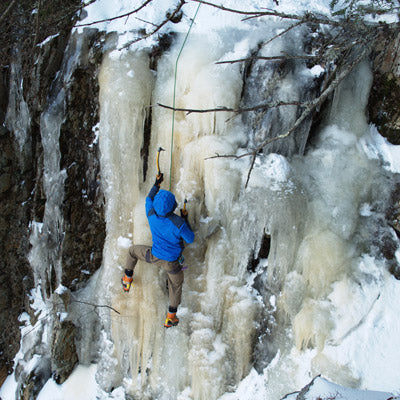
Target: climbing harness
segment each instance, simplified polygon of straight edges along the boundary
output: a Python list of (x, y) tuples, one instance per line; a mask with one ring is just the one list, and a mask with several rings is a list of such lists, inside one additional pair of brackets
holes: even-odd
[(171, 192), (172, 178), (172, 162), (173, 152), (174, 130), (175, 108), (176, 90), (177, 72), (178, 62), (184, 47), (187, 41), (188, 37), (198, 13), (201, 3), (199, 3), (194, 16), (192, 20), (187, 33), (180, 50), (177, 57), (175, 65), (174, 79), (173, 102), (172, 126), (171, 133), (171, 143), (170, 174), (169, 189)]

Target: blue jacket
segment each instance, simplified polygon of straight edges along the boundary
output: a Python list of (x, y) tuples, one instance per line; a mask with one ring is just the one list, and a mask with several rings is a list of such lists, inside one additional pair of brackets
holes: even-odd
[(152, 254), (157, 258), (168, 261), (176, 261), (180, 256), (184, 247), (183, 240), (188, 243), (194, 242), (194, 234), (187, 221), (173, 212), (177, 205), (175, 197), (171, 192), (164, 190), (159, 190), (158, 186), (154, 185), (151, 189), (146, 199), (146, 214), (148, 219), (153, 241), (152, 250)]

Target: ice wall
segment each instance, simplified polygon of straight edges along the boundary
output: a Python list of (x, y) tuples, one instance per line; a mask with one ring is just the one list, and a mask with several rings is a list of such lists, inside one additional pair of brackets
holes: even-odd
[[(171, 111), (154, 105), (172, 105), (175, 60), (181, 45), (180, 38), (158, 61), (157, 71), (150, 70), (148, 56), (142, 51), (111, 52), (105, 56), (100, 73), (100, 137), (102, 172), (106, 197), (107, 238), (104, 253), (104, 265), (97, 279), (103, 298), (121, 313), (104, 316), (103, 350), (100, 356), (97, 379), (106, 390), (122, 385), (128, 394), (142, 398), (173, 399), (177, 398), (214, 399), (231, 390), (247, 375), (253, 362), (264, 367), (263, 376), (268, 399), (275, 400), (307, 383), (313, 374), (324, 373), (332, 380), (345, 385), (361, 385), (363, 381), (342, 362), (324, 354), (328, 346), (338, 346), (360, 323), (360, 315), (367, 315), (376, 301), (378, 283), (385, 275), (364, 258), (372, 253), (371, 235), (383, 211), (389, 188), (379, 161), (369, 159), (365, 150), (372, 135), (364, 114), (372, 75), (367, 63), (361, 65), (342, 85), (335, 95), (331, 112), (312, 148), (303, 156), (287, 158), (274, 154), (263, 154), (257, 159), (247, 189), (245, 185), (250, 159), (208, 158), (216, 154), (242, 154), (248, 145), (248, 130), (242, 119), (226, 113), (186, 114), (180, 111), (175, 114), (174, 145), (171, 152)], [(181, 320), (178, 329), (164, 330), (163, 323), (168, 303), (164, 273), (141, 261), (136, 267), (133, 288), (128, 294), (122, 292), (120, 283), (127, 250), (131, 243), (151, 244), (151, 237), (144, 211), (144, 201), (156, 175), (155, 158), (159, 145), (168, 151), (161, 154), (161, 167), (165, 180), (162, 186), (175, 192), (180, 207), (187, 197), (190, 221), (196, 232), (196, 241), (185, 250), (186, 264), (183, 301), (178, 313)], [(234, 42), (216, 40), (210, 43), (194, 34), (180, 61), (178, 73), (176, 106), (193, 109), (210, 108), (221, 105), (234, 108), (239, 104), (242, 90), (242, 75), (239, 65), (216, 65), (215, 61), (231, 57)], [(268, 259), (261, 260), (253, 275), (248, 272), (248, 261), (257, 255), (264, 235), (270, 236), (271, 242)], [(144, 139), (143, 127), (152, 104), (150, 143)], [(300, 89), (291, 75), (281, 81), (287, 92)], [(149, 151), (147, 179), (143, 180), (144, 156)], [(305, 66), (297, 73), (311, 81), (312, 76)], [(251, 354), (257, 341), (256, 354)]]
[[(364, 62), (344, 81), (335, 95), (330, 114), (319, 133), (318, 140), (305, 156), (294, 158), (291, 164), (291, 178), (296, 188), (291, 195), (293, 205), (298, 203), (301, 208), (300, 218), (292, 220), (298, 232), (299, 244), (292, 263), (287, 270), (282, 271), (280, 259), (284, 258), (285, 254), (271, 252), (268, 262), (272, 268), (269, 272), (279, 277), (280, 287), (276, 316), (279, 326), (270, 339), (275, 343), (277, 351), (275, 358), (264, 370), (268, 398), (278, 399), (293, 388), (303, 386), (311, 376), (322, 374), (343, 385), (380, 390), (378, 372), (373, 380), (364, 380), (362, 370), (368, 370), (368, 365), (359, 366), (349, 353), (349, 347), (344, 352), (341, 347), (357, 329), (363, 332), (362, 326), (379, 298), (379, 292), (392, 277), (387, 272), (374, 241), (379, 236), (381, 228), (386, 229), (379, 220), (384, 213), (390, 191), (390, 175), (376, 159), (370, 159), (366, 149), (374, 140), (375, 128), (367, 125), (365, 110), (372, 78), (368, 63)], [(350, 346), (357, 346), (357, 334), (365, 338), (365, 333), (355, 333)], [(375, 349), (370, 349), (370, 358), (375, 357)], [(398, 366), (392, 363), (387, 373)], [(287, 210), (291, 209), (290, 203), (286, 202)], [(294, 247), (285, 241), (288, 247)], [(376, 334), (371, 331), (371, 338)]]
[[(107, 207), (107, 236), (101, 280), (104, 292), (108, 293), (113, 306), (121, 312), (120, 316), (111, 314), (109, 338), (113, 344), (107, 370), (99, 374), (99, 380), (108, 388), (123, 383), (128, 393), (155, 398), (177, 398), (178, 394), (186, 390), (199, 399), (216, 398), (243, 378), (249, 371), (257, 305), (251, 289), (245, 285), (245, 275), (249, 254), (255, 246), (254, 242), (263, 231), (263, 221), (246, 208), (248, 195), (242, 191), (244, 179), (242, 169), (247, 161), (240, 163), (222, 159), (204, 160), (216, 153), (233, 153), (246, 138), (236, 120), (226, 122), (229, 115), (218, 113), (188, 116), (181, 112), (176, 115), (171, 166), (171, 110), (153, 107), (148, 179), (143, 183), (141, 148), (143, 144), (143, 124), (150, 103), (172, 104), (174, 64), (180, 41), (159, 61), (156, 79), (149, 67), (149, 61), (145, 53), (137, 52), (124, 53), (112, 52), (105, 57), (100, 73), (101, 105), (100, 140), (102, 168)], [(159, 145), (168, 150), (161, 154), (160, 164), (165, 178), (163, 187), (169, 189), (170, 171), (173, 190), (181, 207), (187, 197), (190, 220), (196, 232), (196, 241), (185, 250), (186, 270), (182, 305), (178, 311), (181, 321), (178, 329), (165, 330), (163, 323), (168, 303), (164, 273), (140, 261), (135, 270), (133, 289), (127, 294), (122, 291), (120, 283), (128, 245), (132, 241), (138, 244), (152, 244), (143, 202), (156, 176), (155, 156)], [(239, 102), (242, 81), (238, 67), (221, 68), (213, 63), (229, 50), (200, 40), (182, 53), (177, 87), (177, 107), (205, 108), (222, 104), (234, 108)], [(246, 229), (250, 220), (260, 227), (259, 231)]]

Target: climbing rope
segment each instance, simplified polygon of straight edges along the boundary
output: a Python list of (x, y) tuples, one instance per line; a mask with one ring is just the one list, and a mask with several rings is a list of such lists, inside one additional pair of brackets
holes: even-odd
[(169, 189), (171, 192), (172, 176), (172, 163), (173, 153), (174, 131), (175, 108), (176, 93), (177, 71), (178, 66), (178, 62), (184, 47), (186, 43), (194, 22), (198, 13), (201, 3), (199, 3), (194, 16), (192, 20), (180, 50), (177, 57), (175, 65), (174, 79), (173, 102), (172, 126), (171, 135), (171, 140), (170, 163), (170, 172)]

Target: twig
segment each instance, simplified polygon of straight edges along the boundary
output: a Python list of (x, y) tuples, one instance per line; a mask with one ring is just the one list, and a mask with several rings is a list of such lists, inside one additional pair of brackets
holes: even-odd
[(291, 55), (284, 55), (280, 56), (272, 56), (268, 57), (260, 56), (254, 56), (242, 59), (233, 60), (229, 60), (216, 62), (216, 64), (231, 64), (240, 62), (244, 62), (252, 60), (264, 60), (271, 61), (276, 60), (297, 59), (309, 59), (307, 60), (319, 58), (317, 57), (319, 56), (307, 55), (301, 55), (297, 56)]
[(306, 103), (296, 101), (290, 102), (284, 102), (280, 101), (273, 103), (266, 103), (257, 105), (252, 107), (244, 108), (240, 108), (236, 109), (223, 106), (207, 109), (196, 109), (180, 108), (176, 108), (159, 103), (156, 104), (163, 108), (169, 109), (169, 110), (186, 112), (188, 115), (192, 113), (199, 113), (222, 112), (227, 112), (240, 113), (254, 111), (261, 109), (266, 109), (279, 107), (284, 106), (299, 106), (306, 107), (309, 105)]
[(244, 11), (233, 9), (228, 8), (221, 5), (217, 5), (203, 0), (192, 0), (192, 1), (200, 3), (206, 5), (223, 10), (224, 11), (235, 13), (243, 15), (250, 15), (259, 14), (259, 12), (255, 11)]
[(109, 22), (118, 19), (126, 17), (131, 15), (139, 11), (145, 7), (151, 2), (154, 0), (146, 0), (141, 6), (134, 10), (124, 14), (117, 16), (100, 20), (95, 21), (90, 23), (75, 25), (76, 27), (80, 27), (89, 26), (104, 22)]
[(114, 308), (108, 305), (100, 305), (87, 302), (83, 301), (75, 300), (71, 300), (71, 303), (79, 303), (92, 306), (96, 308), (108, 308), (117, 313), (118, 314), (120, 314), (120, 312)]
[(2, 21), (7, 15), (15, 4), (17, 0), (12, 0), (8, 7), (7, 8), (0, 17), (0, 24)]
[(305, 15), (288, 14), (272, 10), (266, 11), (245, 11), (234, 9), (229, 8), (202, 0), (192, 0), (192, 1), (200, 3), (223, 10), (228, 12), (235, 13), (249, 16), (244, 20), (252, 18), (257, 18), (265, 16), (271, 16), (278, 17), (284, 19), (289, 19), (301, 21), (302, 23), (311, 22), (319, 24), (325, 24), (335, 26), (339, 26), (343, 27), (345, 24), (338, 21), (332, 20), (326, 17), (318, 17), (313, 14), (309, 13), (303, 14)]
[(288, 28), (276, 35), (265, 42), (261, 43), (260, 47), (266, 46), (268, 44), (277, 38), (285, 34), (296, 27), (300, 25), (305, 23), (305, 21), (299, 21), (290, 26)]
[(147, 21), (138, 17), (135, 17), (136, 19), (140, 21), (151, 25), (155, 27), (157, 27), (157, 25), (149, 21)]
[(254, 151), (252, 155), (252, 159), (250, 168), (249, 169), (246, 181), (245, 188), (247, 188), (250, 178), (251, 173), (254, 167), (254, 165), (257, 155), (257, 151)]
[(245, 187), (247, 188), (251, 173), (254, 167), (255, 159), (258, 153), (267, 145), (278, 140), (286, 138), (294, 132), (313, 111), (327, 99), (327, 98), (338, 86), (367, 55), (374, 44), (372, 41), (364, 48), (359, 56), (352, 62), (346, 65), (344, 69), (320, 95), (320, 96), (310, 103), (295, 122), (290, 129), (283, 134), (265, 140), (254, 149), (239, 156), (235, 155), (218, 155), (208, 158), (232, 158), (239, 159), (248, 156), (252, 156), (252, 161), (249, 170)]
[[(147, 38), (153, 35), (161, 29), (165, 24), (171, 20), (173, 20), (178, 13), (186, 2), (185, 0), (180, 0), (179, 4), (176, 8), (161, 24), (157, 25), (157, 28), (141, 37), (135, 39), (131, 41), (130, 41), (120, 48), (120, 50), (127, 48), (131, 45), (142, 40)], [(149, 0), (147, 1), (151, 1), (153, 0)]]

